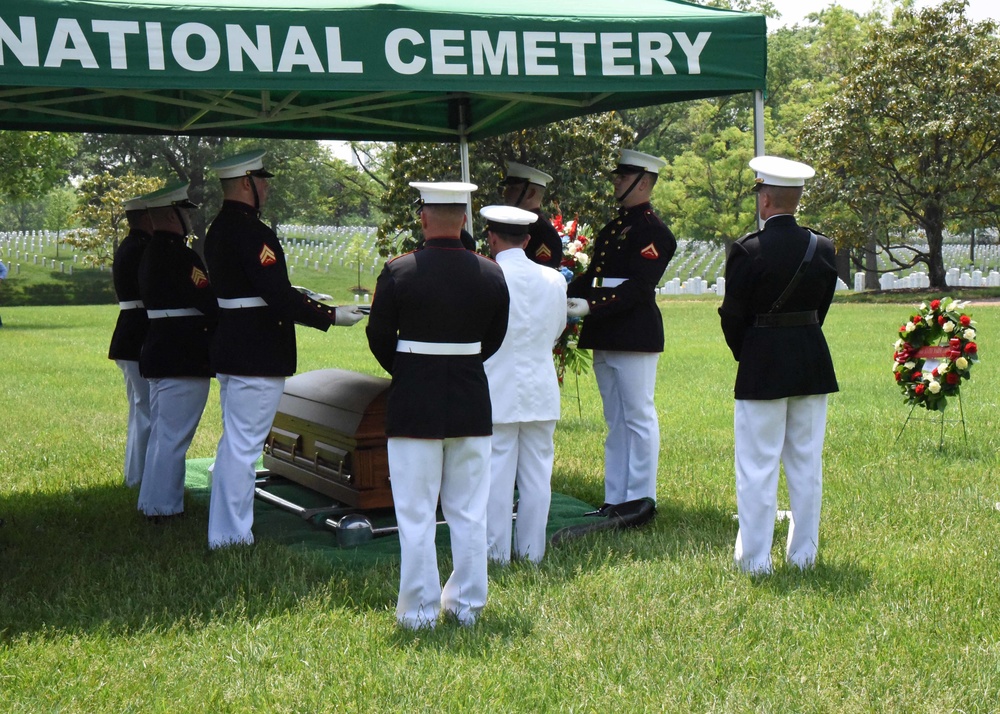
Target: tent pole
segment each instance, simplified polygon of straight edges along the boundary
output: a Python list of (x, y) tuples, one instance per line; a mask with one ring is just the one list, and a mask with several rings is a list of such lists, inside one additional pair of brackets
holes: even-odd
[[(765, 154), (764, 115), (764, 96), (762, 90), (758, 89), (754, 91), (754, 109), (753, 113), (754, 129), (754, 156), (761, 156)], [(763, 221), (758, 215), (758, 230), (763, 228)]]
[[(468, 138), (465, 132), (465, 126), (460, 126), (460, 156), (462, 181), (467, 182), (471, 182)], [(467, 229), (472, 234), (472, 207), (471, 194), (470, 192), (467, 208)]]

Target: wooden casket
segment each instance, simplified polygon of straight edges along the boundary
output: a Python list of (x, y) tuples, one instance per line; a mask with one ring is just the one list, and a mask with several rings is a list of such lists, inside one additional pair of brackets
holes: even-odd
[(264, 450), (263, 464), (267, 470), (350, 506), (365, 509), (392, 507), (385, 429), (385, 402), (390, 380), (339, 369), (323, 369), (304, 373), (288, 378)]

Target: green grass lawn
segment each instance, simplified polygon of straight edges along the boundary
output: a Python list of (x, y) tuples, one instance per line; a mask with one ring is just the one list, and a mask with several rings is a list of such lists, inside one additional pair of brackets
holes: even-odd
[[(662, 440), (656, 521), (639, 531), (598, 534), (549, 550), (543, 565), (491, 570), (490, 599), (481, 621), (468, 630), (449, 624), (417, 635), (395, 629), (396, 562), (350, 567), (261, 538), (253, 548), (207, 553), (207, 509), (190, 502), (186, 519), (164, 527), (147, 524), (135, 511), (136, 494), (120, 484), (126, 412), (120, 371), (105, 356), (116, 313), (115, 307), (3, 307), (0, 337), (0, 513), (8, 521), (0, 531), (0, 712), (267, 712), (542, 711), (986, 712), (1000, 709), (1000, 523), (998, 363), (990, 347), (1000, 331), (1000, 305), (969, 307), (981, 333), (981, 358), (963, 395), (967, 448), (956, 403), (949, 405), (942, 449), (938, 449), (940, 421), (912, 421), (896, 442), (908, 411), (891, 378), (894, 333), (911, 309), (905, 304), (835, 304), (826, 324), (842, 391), (830, 398), (819, 566), (808, 573), (779, 568), (772, 577), (752, 579), (732, 570), (735, 499), (732, 459), (732, 385), (735, 367), (718, 327), (717, 300), (667, 300), (661, 303), (670, 342), (660, 361), (658, 392)], [(594, 504), (602, 500), (603, 419), (593, 376), (579, 379), (580, 413), (572, 376), (564, 388), (564, 417), (556, 433), (555, 489)], [(299, 328), (300, 371), (334, 366), (378, 374), (360, 326), (323, 333)], [(189, 457), (211, 457), (221, 428), (215, 386)], [(774, 557), (780, 563), (787, 527), (779, 523)]]

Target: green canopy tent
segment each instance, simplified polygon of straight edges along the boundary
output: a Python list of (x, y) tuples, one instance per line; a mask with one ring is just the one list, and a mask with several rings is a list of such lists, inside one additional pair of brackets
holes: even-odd
[(463, 146), (463, 175), (467, 177), (467, 141), (595, 112), (752, 91), (756, 94), (755, 124), (759, 153), (762, 149), (762, 102), (766, 65), (765, 17), (668, 0), (550, 0), (543, 4), (530, 0), (401, 0), (394, 2), (339, 0), (17, 0), (0, 8), (0, 129), (335, 139), (458, 141)]

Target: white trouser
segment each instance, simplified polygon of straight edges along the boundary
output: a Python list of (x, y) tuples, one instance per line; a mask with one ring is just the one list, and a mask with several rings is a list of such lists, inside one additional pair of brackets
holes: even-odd
[(212, 474), (208, 537), (210, 549), (236, 544), (252, 544), (253, 505), (255, 482), (255, 466), (271, 428), (284, 387), (285, 377), (254, 377), (218, 374), (223, 424), (223, 432), (218, 446)]
[[(514, 555), (537, 563), (542, 559), (546, 546), (546, 529), (551, 499), (551, 478), (554, 456), (553, 438), (556, 420), (498, 424), (494, 424), (491, 442), (491, 477), (487, 521), (487, 540), (489, 559), (506, 564), (511, 558), (512, 529), (514, 531)], [(512, 528), (512, 511), (515, 480), (518, 492), (518, 506), (516, 528)]]
[(602, 401), (608, 432), (605, 442), (605, 503), (616, 504), (642, 498), (656, 499), (656, 483), (659, 449), (659, 429), (654, 397), (658, 353), (595, 350), (593, 354), (593, 366)]
[(210, 387), (210, 378), (183, 377), (179, 378), (153, 378), (149, 380), (151, 428), (143, 476), (141, 481), (137, 509), (147, 515), (174, 515), (184, 511), (183, 495), (186, 464), (186, 454), (204, 410)]
[(822, 490), (822, 451), (825, 431), (827, 394), (769, 400), (736, 400), (734, 416), (736, 487), (739, 527), (735, 548), (735, 562), (742, 570), (752, 573), (768, 573), (772, 570), (771, 551), (777, 506), (777, 490), (779, 475), (779, 462), (784, 465), (791, 515), (788, 534), (786, 560), (799, 567), (810, 567), (817, 557)]
[[(388, 438), (388, 458), (392, 491), (400, 541), (401, 556), (400, 587), (396, 613), (398, 622), (407, 628), (434, 627), (441, 609), (454, 613), (463, 625), (472, 624), (485, 605), (487, 596), (486, 516), (489, 493), (490, 436), (437, 439)], [(440, 497), (442, 511), (450, 531), (453, 570), (442, 591), (435, 547), (437, 502)]]
[(124, 468), (124, 481), (127, 486), (134, 487), (140, 484), (144, 468), (151, 426), (150, 421), (150, 406), (149, 383), (140, 373), (138, 361), (128, 360), (114, 360), (123, 373), (129, 407)]

